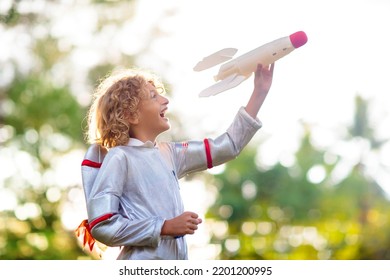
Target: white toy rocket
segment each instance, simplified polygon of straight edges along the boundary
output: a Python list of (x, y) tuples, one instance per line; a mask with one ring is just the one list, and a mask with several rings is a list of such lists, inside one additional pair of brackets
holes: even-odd
[[(199, 95), (201, 97), (206, 97), (214, 95), (237, 86), (245, 80), (249, 78), (254, 71), (256, 70), (257, 64), (269, 65), (307, 43), (307, 36), (303, 31), (299, 31), (288, 36), (283, 37), (268, 43), (240, 56), (222, 65), (219, 70), (218, 74), (214, 76), (214, 80), (219, 82), (203, 90)], [(193, 68), (194, 71), (201, 71), (212, 67), (228, 60), (234, 56), (238, 49), (231, 48), (227, 48), (221, 50), (206, 57)]]

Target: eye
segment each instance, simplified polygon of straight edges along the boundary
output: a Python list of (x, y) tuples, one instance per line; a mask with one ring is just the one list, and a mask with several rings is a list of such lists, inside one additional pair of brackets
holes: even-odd
[(151, 98), (156, 98), (157, 96), (157, 95), (156, 91), (152, 90), (154, 91), (150, 91), (150, 94)]

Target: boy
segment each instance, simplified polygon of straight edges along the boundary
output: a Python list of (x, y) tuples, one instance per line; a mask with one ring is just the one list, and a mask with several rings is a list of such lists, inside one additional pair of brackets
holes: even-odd
[[(166, 116), (169, 100), (163, 95), (164, 87), (157, 78), (146, 73), (130, 71), (109, 77), (97, 89), (89, 114), (89, 142), (95, 144), (88, 150), (82, 171), (88, 216), (87, 228), (95, 239), (109, 246), (118, 246), (122, 248), (117, 259), (188, 259), (185, 235), (194, 233), (202, 221), (195, 212), (185, 212), (180, 194), (178, 180), (187, 174), (216, 166), (235, 158), (247, 144), (261, 126), (261, 122), (257, 119), (257, 115), (267, 95), (272, 83), (274, 64), (268, 67), (258, 66), (255, 73), (254, 90), (246, 107), (241, 107), (233, 122), (226, 132), (214, 139), (208, 139), (178, 143), (156, 142), (157, 136), (171, 127)], [(101, 165), (89, 159), (96, 159), (98, 152), (105, 157)], [(101, 167), (97, 173), (90, 170), (97, 167)]]

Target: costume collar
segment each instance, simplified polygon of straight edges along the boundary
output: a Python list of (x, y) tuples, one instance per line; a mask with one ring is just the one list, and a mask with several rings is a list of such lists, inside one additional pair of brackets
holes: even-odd
[(156, 147), (155, 143), (153, 143), (150, 141), (142, 142), (141, 140), (134, 138), (130, 138), (127, 145), (129, 146), (140, 147), (152, 148)]

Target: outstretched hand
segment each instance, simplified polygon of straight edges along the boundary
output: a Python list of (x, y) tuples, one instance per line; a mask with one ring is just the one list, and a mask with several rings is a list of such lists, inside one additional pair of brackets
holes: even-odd
[(165, 221), (163, 226), (161, 230), (161, 235), (179, 236), (189, 234), (194, 234), (194, 233), (198, 228), (198, 224), (202, 223), (202, 219), (198, 218), (198, 214), (191, 212), (184, 212), (184, 213), (172, 219), (168, 220)]
[(252, 118), (256, 118), (257, 115), (271, 87), (273, 78), (274, 66), (274, 62), (269, 66), (264, 67), (260, 64), (256, 67), (254, 82), (254, 89), (246, 107), (246, 110)]
[(263, 93), (268, 93), (272, 84), (273, 75), (274, 67), (275, 63), (272, 63), (272, 64), (268, 66), (264, 66), (260, 64), (258, 64), (255, 72), (254, 86), (254, 90)]

